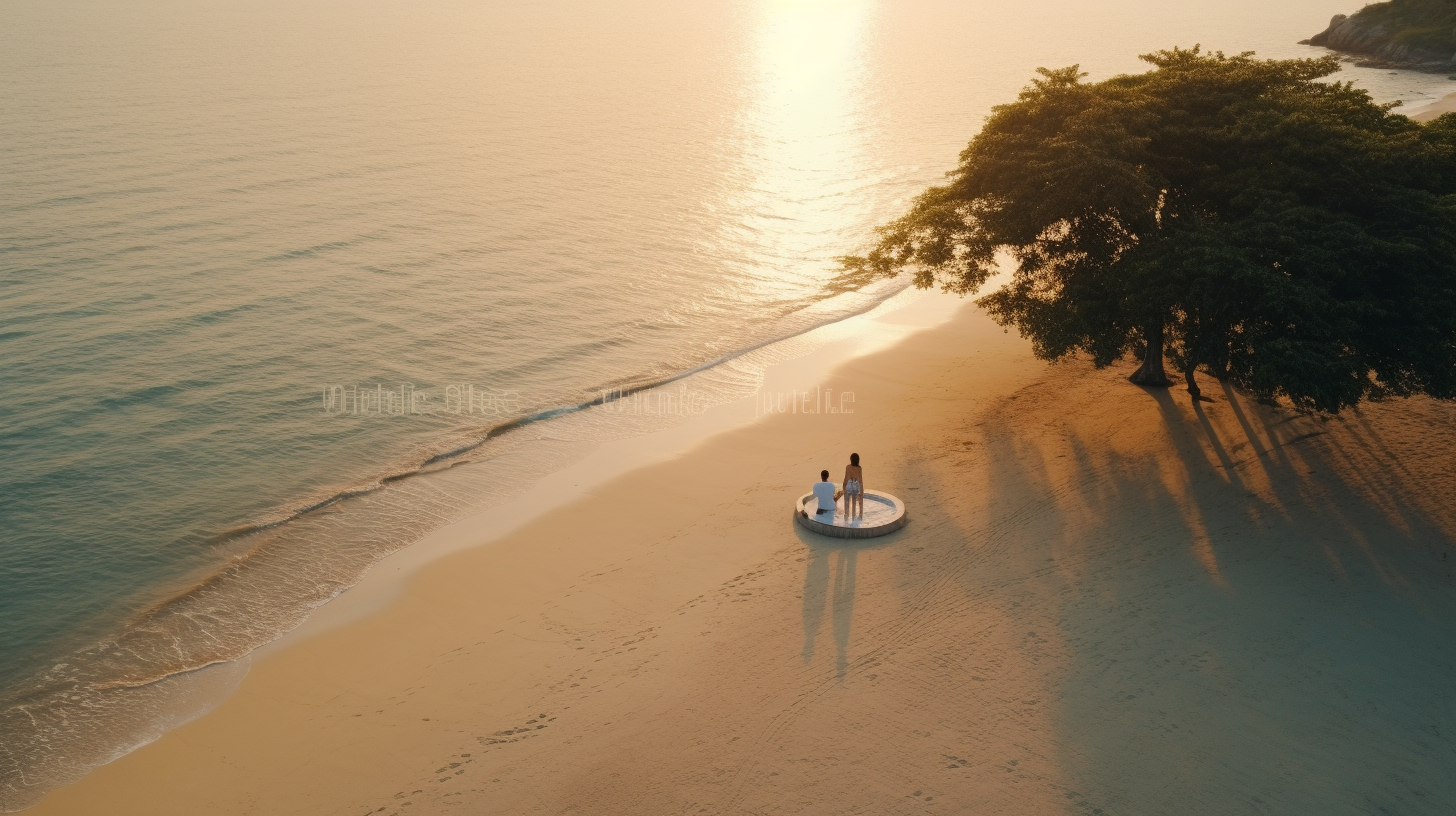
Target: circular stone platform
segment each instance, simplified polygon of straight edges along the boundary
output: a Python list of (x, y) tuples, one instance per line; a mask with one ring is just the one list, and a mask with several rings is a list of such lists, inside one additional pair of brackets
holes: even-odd
[(831, 521), (826, 515), (816, 515), (817, 502), (812, 492), (801, 497), (796, 502), (794, 508), (794, 518), (802, 526), (814, 532), (833, 537), (844, 538), (867, 538), (885, 535), (903, 527), (908, 520), (904, 502), (891, 494), (875, 491), (865, 491), (862, 516), (852, 520), (844, 514), (842, 497)]

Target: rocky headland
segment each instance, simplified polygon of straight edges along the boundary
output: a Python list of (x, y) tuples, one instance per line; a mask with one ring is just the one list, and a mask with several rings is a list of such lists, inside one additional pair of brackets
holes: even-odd
[(1301, 43), (1324, 47), (1358, 57), (1361, 65), (1444, 73), (1456, 71), (1456, 0), (1392, 0), (1365, 7), (1353, 15), (1336, 14), (1326, 29)]

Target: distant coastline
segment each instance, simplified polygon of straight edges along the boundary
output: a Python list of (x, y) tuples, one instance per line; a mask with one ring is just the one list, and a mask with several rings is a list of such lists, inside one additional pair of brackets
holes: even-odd
[(1420, 0), (1393, 0), (1367, 6), (1352, 15), (1336, 14), (1326, 29), (1301, 43), (1322, 47), (1360, 57), (1356, 64), (1366, 67), (1383, 67), (1437, 73), (1456, 73), (1456, 10), (1444, 4), (1434, 4)]
[(1451, 93), (1431, 103), (1405, 114), (1417, 122), (1429, 122), (1447, 113), (1456, 113), (1456, 93)]

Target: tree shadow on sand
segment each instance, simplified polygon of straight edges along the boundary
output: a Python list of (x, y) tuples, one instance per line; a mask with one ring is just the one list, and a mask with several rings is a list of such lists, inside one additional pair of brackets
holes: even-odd
[[(1450, 576), (1456, 517), (1448, 497), (1456, 494), (1456, 410), (1427, 401), (1375, 406), (1329, 421), (1255, 404), (1228, 388), (1218, 402), (1195, 405), (1161, 388), (1129, 396), (1125, 382), (1093, 372), (1073, 382), (1044, 380), (989, 410), (958, 439), (946, 439), (907, 459), (893, 481), (922, 487), (913, 529), (932, 544), (901, 580), (900, 642), (936, 638), (935, 626), (972, 630), (984, 645), (943, 658), (968, 694), (981, 694), (973, 679), (998, 690), (976, 699), (985, 716), (965, 725), (965, 739), (990, 743), (1049, 730), (1056, 737), (1018, 771), (1075, 787), (1078, 801), (1125, 813), (1456, 813), (1456, 705), (1456, 582)], [(868, 649), (887, 631), (865, 634)], [(1067, 411), (1067, 405), (1115, 407)]]
[[(1083, 456), (1077, 483), (1141, 482), (1142, 489), (1087, 498), (1098, 510), (1086, 536), (1114, 540), (1135, 532), (1160, 501), (1177, 507), (1184, 527), (1180, 537), (1208, 579), (1169, 561), (1146, 571), (1097, 570), (1099, 586), (1085, 585), (1068, 598), (1069, 636), (1074, 647), (1062, 710), (1066, 737), (1090, 758), (1089, 778), (1132, 810), (1441, 813), (1456, 807), (1451, 744), (1453, 692), (1448, 682), (1456, 633), (1451, 580), (1437, 574), (1453, 540), (1451, 508), (1431, 499), (1438, 472), (1414, 473), (1382, 443), (1386, 430), (1354, 416), (1325, 420), (1255, 403), (1227, 387), (1218, 403), (1192, 403), (1160, 389), (1150, 390), (1173, 454), (1130, 459), (1113, 452)], [(1120, 656), (1103, 646), (1093, 650), (1082, 630), (1116, 631)], [(1103, 446), (1073, 436), (1071, 447)], [(1107, 590), (1134, 603), (1107, 602)], [(1129, 784), (1128, 780), (1154, 779), (1159, 785)]]

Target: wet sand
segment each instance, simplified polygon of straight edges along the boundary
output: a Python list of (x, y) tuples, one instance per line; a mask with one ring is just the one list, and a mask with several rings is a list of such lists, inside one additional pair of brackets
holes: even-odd
[[(1181, 391), (1147, 391), (1126, 383), (1131, 364), (1097, 372), (1082, 363), (1048, 366), (1032, 359), (1026, 343), (967, 307), (952, 322), (835, 369), (825, 384), (857, 393), (854, 414), (777, 415), (710, 438), (680, 457), (634, 470), (504, 537), (423, 565), (394, 597), (258, 657), (238, 693), (210, 714), (52, 794), (30, 814), (633, 814), (1451, 814), (1456, 806), (1456, 407), (1419, 399), (1371, 406), (1327, 422), (1256, 404), (1206, 381), (1215, 401), (1195, 409)], [(863, 455), (867, 485), (905, 498), (912, 521), (896, 534), (867, 542), (820, 539), (793, 524), (789, 509), (823, 467), (838, 475), (850, 449)], [(452, 535), (490, 537), (464, 521)]]

